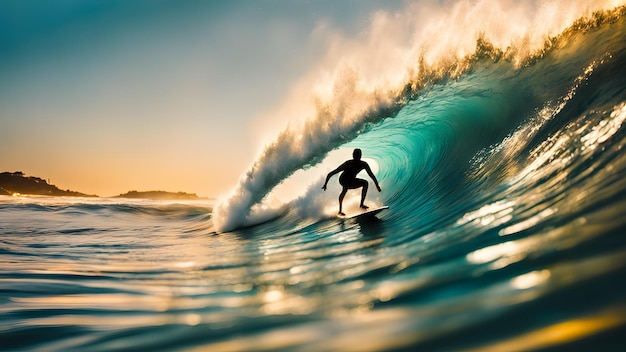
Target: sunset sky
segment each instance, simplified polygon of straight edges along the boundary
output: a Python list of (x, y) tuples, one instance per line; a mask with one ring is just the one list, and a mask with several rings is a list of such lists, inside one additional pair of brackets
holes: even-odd
[(112, 196), (131, 190), (159, 190), (191, 192), (203, 196), (218, 196), (230, 190), (263, 148), (267, 135), (285, 128), (276, 119), (266, 117), (287, 99), (293, 86), (327, 56), (329, 44), (334, 36), (355, 37), (366, 31), (375, 11), (400, 12), (407, 1), (317, 0), (211, 1), (111, 0), (107, 1), (59, 0), (7, 0), (0, 3), (0, 171), (21, 171), (28, 175), (43, 177), (61, 188), (103, 196)]

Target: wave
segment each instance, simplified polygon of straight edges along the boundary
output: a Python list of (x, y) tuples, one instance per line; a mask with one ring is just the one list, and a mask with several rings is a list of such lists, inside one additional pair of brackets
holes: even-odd
[[(625, 7), (591, 13), (604, 5), (597, 2), (537, 3), (539, 13), (526, 16), (507, 43), (496, 29), (462, 34), (474, 41), (470, 50), (460, 53), (416, 45), (412, 66), (393, 84), (370, 82), (390, 80), (399, 61), (387, 61), (375, 70), (354, 66), (342, 79), (353, 85), (317, 86), (318, 98), (310, 119), (301, 126), (293, 123), (265, 149), (233, 195), (220, 203), (221, 211), (212, 212), (212, 201), (169, 202), (112, 198), (0, 197), (0, 223), (4, 321), (3, 342), (8, 349), (110, 350), (123, 345), (130, 349), (178, 348), (211, 350), (282, 349), (341, 350), (588, 350), (622, 345), (626, 321), (623, 278), (626, 273), (626, 177), (626, 15)], [(377, 222), (325, 219), (337, 210), (337, 181), (324, 193), (320, 188), (328, 168), (350, 156), (354, 147), (361, 147), (384, 190), (368, 194), (368, 202), (390, 205)], [(438, 14), (439, 5), (394, 17), (391, 25), (426, 33), (426, 27), (450, 19), (477, 22), (473, 28), (487, 28), (490, 16), (503, 17), (504, 2), (466, 2), (448, 6), (448, 14)], [(559, 19), (553, 32), (535, 21), (547, 17), (558, 4), (567, 20)], [(461, 47), (441, 30), (439, 37), (427, 36), (445, 47)], [(509, 3), (507, 21), (528, 9), (516, 2)], [(286, 200), (274, 201), (291, 181), (297, 185)], [(384, 14), (376, 16), (377, 38), (385, 32)], [(393, 47), (407, 36), (389, 37)], [(380, 53), (367, 46), (371, 61)], [(214, 236), (216, 228), (235, 231)], [(353, 89), (362, 101), (350, 101)], [(378, 70), (390, 75), (369, 76)], [(351, 47), (341, 40), (337, 47)]]
[(209, 219), (207, 214), (212, 211), (213, 205), (211, 201), (186, 201), (178, 202), (142, 199), (132, 200), (128, 199), (122, 200), (115, 198), (92, 198), (70, 197), (28, 196), (17, 197), (9, 196), (0, 196), (0, 210), (4, 212), (12, 212), (19, 214), (27, 212), (44, 218), (47, 214), (74, 217), (85, 215), (99, 214), (105, 217), (112, 216), (116, 217), (127, 216), (133, 217), (138, 216), (145, 216), (157, 219), (193, 220), (198, 219)]
[[(212, 214), (213, 225), (217, 231), (227, 231), (285, 214), (285, 207), (270, 205), (268, 194), (298, 170), (311, 168), (324, 160), (328, 153), (343, 146), (368, 145), (365, 154), (375, 159), (380, 167), (378, 179), (394, 184), (394, 189), (385, 193), (386, 202), (394, 202), (406, 197), (406, 190), (422, 190), (428, 195), (439, 178), (458, 178), (453, 169), (463, 170), (465, 162), (481, 149), (503, 138), (527, 119), (543, 115), (548, 130), (551, 119), (558, 119), (560, 110), (554, 100), (564, 101), (597, 68), (611, 63), (614, 48), (593, 46), (613, 44), (620, 39), (606, 38), (600, 42), (580, 39), (623, 19), (622, 1), (541, 2), (531, 6), (526, 3), (481, 2), (460, 1), (450, 10), (435, 4), (425, 7), (410, 6), (405, 13), (394, 17), (381, 13), (374, 17), (370, 34), (364, 45), (346, 45), (351, 51), (334, 54), (337, 63), (327, 76), (327, 81), (315, 85), (313, 106), (302, 107), (299, 116), (309, 116), (302, 122), (293, 121), (263, 151), (241, 179), (231, 195), (219, 201)], [(309, 192), (288, 207), (304, 209), (331, 202), (320, 194), (318, 181), (310, 185)], [(396, 46), (377, 51), (374, 46), (386, 37)], [(402, 168), (410, 168), (411, 182), (402, 183)], [(606, 36), (623, 36), (622, 24)], [(410, 28), (409, 32), (398, 33), (398, 27)], [(553, 94), (548, 87), (565, 95)], [(411, 38), (407, 45), (401, 38)], [(397, 118), (405, 114), (411, 118)]]

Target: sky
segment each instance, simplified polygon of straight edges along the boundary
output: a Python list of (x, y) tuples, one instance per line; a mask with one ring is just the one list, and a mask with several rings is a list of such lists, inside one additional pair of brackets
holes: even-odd
[(272, 113), (288, 99), (295, 85), (329, 55), (335, 37), (359, 37), (369, 29), (374, 13), (403, 11), (407, 0), (250, 0), (212, 1), (190, 0), (1, 0), (0, 8), (0, 171), (22, 171), (27, 175), (41, 177), (62, 188), (102, 196), (112, 196), (132, 190), (146, 191), (150, 190), (183, 191), (207, 197), (218, 197), (230, 191), (273, 135), (284, 128), (284, 119), (272, 117)]

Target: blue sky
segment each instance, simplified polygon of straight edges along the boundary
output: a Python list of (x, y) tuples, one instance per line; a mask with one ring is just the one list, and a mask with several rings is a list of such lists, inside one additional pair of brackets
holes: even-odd
[(29, 175), (48, 178), (59, 187), (106, 196), (122, 193), (131, 189), (185, 191), (207, 196), (217, 196), (231, 188), (259, 152), (261, 142), (256, 133), (259, 117), (283, 101), (292, 85), (327, 53), (328, 33), (351, 37), (367, 31), (374, 11), (400, 12), (406, 1), (328, 0), (192, 1), (132, 0), (88, 1), (78, 0), (2, 0), (0, 4), (0, 165), (0, 171), (22, 171)]

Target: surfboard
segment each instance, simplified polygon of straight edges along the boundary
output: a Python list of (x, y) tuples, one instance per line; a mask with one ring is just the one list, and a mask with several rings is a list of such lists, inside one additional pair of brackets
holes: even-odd
[(366, 211), (354, 214), (350, 214), (345, 216), (339, 216), (340, 218), (347, 219), (352, 219), (369, 218), (373, 217), (377, 214), (386, 209), (389, 209), (389, 206), (383, 206), (381, 207), (375, 208), (366, 210)]

